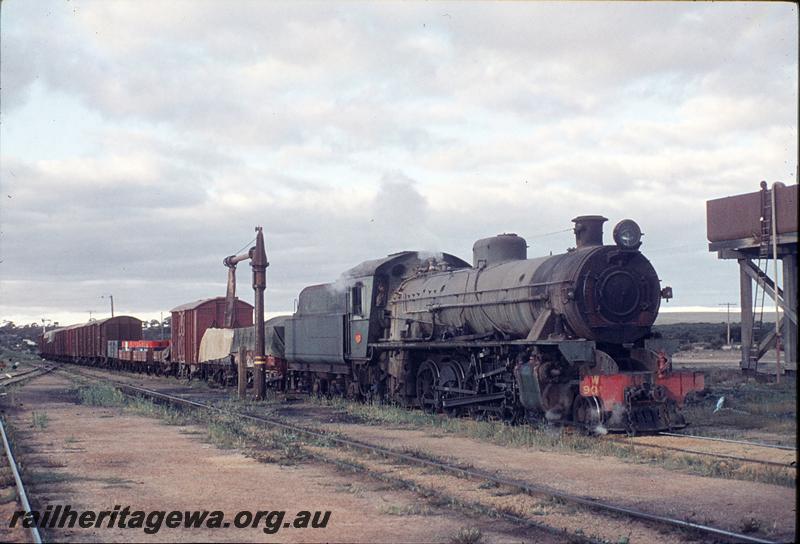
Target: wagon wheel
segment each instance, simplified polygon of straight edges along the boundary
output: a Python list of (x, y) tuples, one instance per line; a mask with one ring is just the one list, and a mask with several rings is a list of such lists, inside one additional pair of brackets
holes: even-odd
[(602, 424), (601, 401), (595, 397), (584, 397), (579, 395), (575, 399), (573, 406), (573, 421), (576, 426), (580, 426), (589, 431), (592, 431)]
[(439, 379), (439, 369), (435, 362), (429, 359), (423, 362), (418, 369), (416, 379), (416, 384), (417, 400), (420, 407), (424, 410), (431, 412), (437, 412), (440, 406), (440, 397), (439, 393), (435, 388)]
[[(464, 373), (463, 368), (459, 362), (454, 360), (450, 360), (441, 365), (438, 383), (439, 387), (444, 387), (462, 389), (464, 384)], [(460, 393), (439, 391), (439, 395), (442, 400), (449, 398), (456, 398), (462, 395)], [(457, 416), (462, 412), (458, 406), (444, 410), (451, 416)]]

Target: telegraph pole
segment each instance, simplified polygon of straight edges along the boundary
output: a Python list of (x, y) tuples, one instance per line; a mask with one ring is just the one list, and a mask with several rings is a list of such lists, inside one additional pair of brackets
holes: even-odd
[(717, 306), (727, 306), (727, 344), (730, 348), (731, 344), (731, 336), (730, 313), (730, 308), (733, 303), (728, 302), (724, 303), (721, 303)]
[[(107, 296), (110, 300), (111, 317), (114, 317), (114, 304), (113, 295), (109, 295)], [(106, 295), (101, 295), (101, 298), (106, 298)]]

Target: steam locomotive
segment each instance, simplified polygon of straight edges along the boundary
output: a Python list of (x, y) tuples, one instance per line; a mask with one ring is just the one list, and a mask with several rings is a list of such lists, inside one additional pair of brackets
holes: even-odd
[[(603, 244), (603, 216), (581, 216), (573, 219), (577, 246), (559, 255), (528, 259), (526, 240), (514, 234), (503, 234), (474, 242), (472, 265), (453, 255), (405, 251), (365, 262), (345, 272), (337, 281), (303, 288), (294, 315), (275, 318), (265, 323), (266, 361), (271, 387), (386, 402), (437, 412), (508, 421), (544, 421), (571, 424), (591, 429), (633, 432), (666, 430), (686, 425), (680, 410), (688, 395), (705, 387), (702, 373), (672, 372), (670, 357), (674, 347), (651, 332), (662, 298), (671, 298), (671, 288), (662, 288), (654, 268), (640, 250), (642, 233), (636, 222), (626, 219), (615, 225), (612, 245)], [(40, 353), (50, 359), (114, 368), (214, 379), (225, 384), (236, 380), (237, 356), (255, 362), (252, 305), (233, 299), (233, 329), (223, 328), (226, 299), (219, 297), (175, 307), (170, 345), (144, 346), (140, 320), (125, 316), (57, 329), (41, 336)]]
[(474, 244), (472, 265), (452, 255), (405, 251), (357, 265), (335, 282), (307, 287), (300, 294), (296, 312), (282, 323), (285, 342), (285, 387), (354, 398), (379, 399), (432, 411), (509, 421), (540, 420), (618, 431), (655, 431), (685, 426), (680, 410), (688, 394), (704, 389), (702, 373), (671, 371), (670, 354), (675, 347), (653, 335), (652, 329), (662, 298), (671, 298), (671, 288), (662, 289), (654, 267), (640, 251), (642, 232), (634, 220), (622, 220), (613, 230), (614, 245), (603, 245), (603, 216), (575, 217), (576, 246), (563, 254), (527, 259), (527, 241), (512, 233), (479, 240)]

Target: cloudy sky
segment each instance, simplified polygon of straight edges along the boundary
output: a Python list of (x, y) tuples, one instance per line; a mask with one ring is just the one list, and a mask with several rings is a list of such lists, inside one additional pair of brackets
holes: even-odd
[[(527, 237), (531, 257), (574, 246), (570, 219), (581, 214), (605, 214), (607, 240), (615, 222), (630, 216), (645, 232), (643, 250), (675, 294), (671, 307), (709, 306), (738, 299), (737, 267), (706, 251), (705, 200), (755, 190), (760, 180), (797, 183), (798, 7), (789, 3), (755, 3), (313, 2), (45, 1), (3, 0), (1, 18), (0, 317), (26, 323), (46, 318), (67, 323), (108, 314), (107, 294), (114, 294), (116, 310), (149, 318), (191, 300), (224, 294), (226, 271), (220, 261), (252, 240), (254, 225), (264, 225), (269, 258), (267, 310), (290, 311), (301, 286), (331, 280), (356, 263), (402, 249), (444, 250), (469, 259), (473, 240), (504, 231)], [(239, 265), (239, 286), (249, 300), (249, 266)]]

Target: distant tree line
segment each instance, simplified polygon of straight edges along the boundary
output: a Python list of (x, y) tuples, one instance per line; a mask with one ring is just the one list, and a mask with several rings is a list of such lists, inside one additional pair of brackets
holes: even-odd
[(21, 343), (24, 339), (36, 342), (42, 333), (43, 329), (41, 323), (34, 323), (23, 325), (17, 325), (10, 321), (5, 321), (0, 328), (0, 345), (11, 347)]
[[(653, 327), (654, 332), (664, 338), (678, 340), (681, 349), (687, 349), (698, 345), (712, 349), (718, 349), (725, 345), (727, 340), (727, 329), (725, 321), (720, 323), (682, 323), (659, 325)], [(17, 325), (7, 320), (0, 328), (0, 345), (10, 348), (22, 346), (25, 339), (36, 342), (43, 331), (41, 324), (35, 323), (23, 325)], [(161, 324), (158, 320), (143, 321), (143, 339), (148, 340), (171, 339), (171, 316), (166, 316)], [(741, 341), (741, 323), (731, 323), (731, 342), (738, 345)]]
[[(5, 320), (0, 328), (0, 345), (12, 349), (23, 346), (24, 344), (23, 340), (27, 340), (37, 342), (43, 331), (42, 323), (33, 323), (22, 325), (17, 325), (13, 322)], [(148, 340), (170, 339), (171, 335), (171, 316), (166, 316), (161, 324), (158, 320), (143, 321), (142, 328), (143, 339)], [(58, 324), (47, 326), (47, 330), (52, 330), (58, 326)]]
[[(687, 349), (697, 345), (712, 349), (718, 349), (727, 343), (727, 322), (719, 323), (680, 323), (661, 325), (657, 325), (653, 327), (654, 332), (666, 339), (678, 340), (681, 349)], [(731, 343), (736, 344), (741, 344), (741, 323), (731, 323)]]
[(170, 339), (171, 335), (171, 317), (167, 315), (161, 323), (155, 319), (149, 321), (143, 320), (142, 325), (142, 329), (143, 339), (148, 340), (153, 340)]

